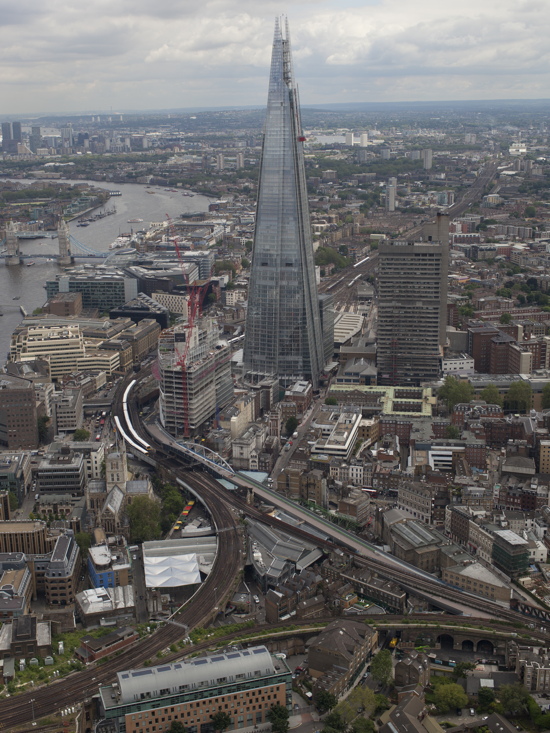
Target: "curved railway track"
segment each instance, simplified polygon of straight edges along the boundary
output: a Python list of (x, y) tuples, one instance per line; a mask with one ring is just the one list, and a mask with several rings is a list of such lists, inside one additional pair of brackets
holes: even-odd
[(32, 720), (31, 699), (34, 699), (34, 709), (36, 719), (49, 715), (64, 707), (85, 699), (96, 693), (99, 685), (110, 682), (118, 671), (141, 665), (161, 650), (180, 640), (187, 633), (184, 627), (193, 628), (201, 625), (211, 619), (216, 597), (223, 598), (231, 589), (235, 578), (242, 565), (241, 558), (242, 543), (236, 514), (226, 501), (220, 501), (218, 492), (214, 492), (202, 475), (187, 472), (181, 475), (203, 497), (218, 531), (218, 548), (212, 572), (196, 593), (172, 618), (172, 622), (167, 623), (155, 632), (121, 654), (99, 665), (74, 674), (41, 688), (0, 701), (0, 729), (5, 730)]
[[(37, 720), (62, 708), (88, 698), (97, 692), (99, 685), (111, 682), (118, 671), (140, 665), (187, 634), (187, 630), (202, 625), (212, 618), (216, 598), (222, 598), (230, 591), (235, 578), (242, 565), (242, 540), (239, 532), (238, 513), (247, 515), (305, 540), (331, 548), (341, 547), (330, 541), (323, 541), (300, 528), (281, 526), (281, 521), (261, 512), (241, 499), (234, 493), (229, 496), (224, 488), (208, 474), (191, 471), (183, 460), (166, 451), (163, 445), (153, 442), (137, 418), (137, 407), (134, 402), (130, 407), (131, 418), (135, 429), (154, 447), (156, 460), (166, 469), (192, 486), (202, 498), (218, 530), (218, 550), (212, 572), (193, 597), (165, 624), (154, 633), (104, 663), (74, 674), (43, 687), (0, 701), (0, 729), (7, 730), (32, 720), (31, 698), (34, 700), (34, 713)], [(365, 559), (356, 554), (356, 561), (402, 584), (459, 601), (511, 623), (525, 622), (525, 617), (516, 612), (442, 585), (436, 581), (424, 580), (383, 560)], [(126, 381), (121, 386), (113, 407), (114, 414), (122, 415), (121, 394)], [(547, 635), (541, 634), (541, 639), (548, 639)], [(481, 622), (487, 624), (487, 618)]]

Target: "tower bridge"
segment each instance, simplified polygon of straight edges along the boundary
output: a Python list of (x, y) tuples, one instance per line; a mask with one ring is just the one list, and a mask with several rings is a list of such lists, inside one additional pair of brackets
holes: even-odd
[(42, 253), (36, 254), (23, 253), (20, 248), (20, 238), (27, 239), (28, 232), (23, 231), (17, 222), (8, 222), (5, 228), (5, 238), (0, 241), (0, 245), (5, 246), (5, 263), (9, 266), (22, 265), (25, 260), (39, 258), (55, 258), (60, 265), (70, 265), (77, 258), (99, 258), (104, 259), (108, 258), (110, 253), (97, 251), (76, 239), (70, 232), (68, 223), (61, 219), (57, 228), (58, 254), (46, 254)]

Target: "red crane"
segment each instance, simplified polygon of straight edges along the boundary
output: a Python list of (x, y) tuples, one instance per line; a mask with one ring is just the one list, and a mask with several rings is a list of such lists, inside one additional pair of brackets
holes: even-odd
[(184, 326), (185, 332), (185, 343), (183, 352), (175, 365), (180, 367), (182, 376), (182, 392), (184, 427), (184, 438), (190, 438), (189, 419), (189, 400), (188, 381), (187, 358), (197, 317), (200, 317), (202, 310), (202, 306), (210, 280), (198, 285), (191, 284), (185, 266), (177, 237), (175, 236), (173, 222), (170, 216), (166, 214), (169, 225), (169, 239), (171, 237), (187, 288), (188, 299), (188, 308), (187, 321)]

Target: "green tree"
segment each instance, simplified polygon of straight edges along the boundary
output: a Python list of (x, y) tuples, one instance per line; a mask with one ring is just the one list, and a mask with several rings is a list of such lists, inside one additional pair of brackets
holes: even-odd
[(501, 315), (499, 320), (501, 324), (505, 324), (506, 325), (511, 323), (512, 319), (512, 317), (510, 313), (506, 312)]
[(169, 733), (187, 733), (187, 728), (179, 721), (173, 721), (169, 729)]
[(81, 555), (83, 559), (87, 557), (88, 551), (91, 546), (91, 537), (89, 533), (83, 532), (79, 532), (75, 534), (75, 539), (80, 549)]
[(228, 260), (219, 260), (214, 263), (214, 271), (216, 275), (223, 271), (227, 271), (227, 270), (231, 271), (233, 277), (235, 276), (236, 270), (234, 263)]
[(378, 693), (379, 694), (375, 694), (375, 712), (374, 710), (375, 715), (378, 715), (384, 711), (390, 708), (390, 702), (386, 696)]
[(272, 727), (272, 731), (275, 733), (287, 733), (289, 726), (289, 710), (284, 706), (278, 704), (271, 707), (266, 716)]
[(437, 686), (434, 695), (434, 701), (440, 713), (445, 713), (454, 708), (461, 708), (467, 705), (468, 701), (468, 698), (462, 687), (456, 683), (452, 683), (448, 684)]
[(446, 437), (449, 439), (459, 439), (461, 435), (461, 431), (460, 430), (457, 426), (453, 425), (448, 425), (446, 428)]
[(536, 209), (533, 205), (529, 205), (525, 207), (524, 212), (524, 217), (527, 218), (532, 218), (536, 216)]
[(503, 708), (505, 715), (510, 716), (519, 716), (528, 713), (529, 709), (529, 694), (526, 688), (519, 683), (508, 685), (502, 685), (498, 690), (498, 698)]
[(466, 305), (459, 306), (458, 310), (460, 315), (465, 318), (470, 318), (474, 316), (475, 312), (474, 307), (470, 304), (464, 304)]
[(335, 731), (339, 733), (343, 733), (347, 727), (347, 725), (340, 715), (336, 710), (332, 710), (324, 719), (324, 724), (323, 733), (332, 733)]
[(127, 508), (127, 512), (130, 524), (130, 537), (132, 542), (142, 542), (154, 540), (159, 538), (161, 532), (160, 523), (161, 510), (160, 503), (146, 496), (137, 496)]
[(45, 443), (47, 439), (48, 435), (48, 428), (50, 420), (49, 416), (40, 416), (37, 421), (38, 431), (38, 438), (40, 443)]
[(374, 657), (371, 663), (371, 676), (378, 682), (382, 684), (386, 684), (391, 680), (393, 669), (392, 656), (390, 650), (382, 650)]
[(498, 405), (502, 407), (503, 403), (503, 398), (500, 394), (498, 388), (493, 384), (489, 384), (479, 393), (479, 398), (484, 401), (488, 404), (494, 404)]
[(326, 396), (325, 403), (327, 405), (336, 406), (338, 403), (337, 398), (333, 396), (328, 396), (327, 398)]
[(445, 378), (443, 385), (438, 392), (438, 397), (445, 402), (449, 410), (452, 410), (455, 405), (459, 403), (468, 403), (473, 398), (474, 390), (472, 386), (469, 382), (460, 380), (450, 375)]
[(248, 269), (250, 266), (250, 260), (244, 257), (241, 260), (241, 265), (244, 269)]
[(374, 693), (369, 687), (359, 685), (355, 687), (345, 700), (339, 703), (334, 712), (338, 713), (340, 717), (346, 725), (350, 725), (357, 716), (358, 713), (364, 713), (369, 716), (374, 710), (376, 706), (376, 701)]
[(292, 416), (287, 419), (287, 420), (285, 424), (285, 430), (287, 435), (290, 436), (294, 433), (299, 424), (297, 418), (293, 416)]
[(212, 722), (212, 726), (215, 731), (219, 731), (222, 733), (231, 725), (232, 721), (231, 717), (226, 711), (219, 710), (215, 713), (210, 715)]
[(490, 706), (495, 700), (495, 694), (493, 689), (484, 687), (481, 687), (478, 692), (478, 699), (479, 707), (483, 710), (488, 710)]
[(466, 672), (470, 671), (475, 669), (475, 664), (470, 663), (466, 662), (459, 662), (453, 669), (452, 673), (452, 677), (456, 682), (461, 678), (466, 678)]
[(90, 433), (88, 430), (84, 429), (77, 429), (76, 431), (75, 429), (73, 436), (73, 440), (77, 442), (83, 442), (87, 441), (90, 437)]
[(504, 402), (505, 409), (510, 412), (526, 412), (531, 408), (532, 400), (532, 390), (531, 386), (528, 382), (520, 380), (512, 382), (506, 394)]
[(14, 492), (10, 490), (8, 494), (8, 499), (9, 503), (10, 511), (13, 512), (18, 508), (18, 500), (17, 496)]
[(544, 387), (542, 391), (542, 409), (546, 409), (550, 408), (550, 383), (549, 381)]
[(358, 717), (352, 724), (351, 728), (353, 733), (375, 733), (376, 729), (373, 721), (369, 719), (362, 717)]
[(315, 703), (317, 707), (321, 713), (325, 713), (333, 708), (337, 705), (337, 700), (336, 696), (331, 693), (321, 689), (315, 694)]

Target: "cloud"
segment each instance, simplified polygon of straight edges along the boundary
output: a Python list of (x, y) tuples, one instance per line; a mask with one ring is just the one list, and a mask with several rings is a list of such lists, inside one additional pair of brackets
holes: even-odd
[[(265, 104), (273, 22), (281, 4), (270, 0), (205, 0), (201, 5), (192, 0), (93, 0), (78, 4), (57, 0), (27, 0), (19, 4), (0, 0), (0, 115), (38, 111), (64, 112), (85, 109), (126, 108)], [(549, 15), (546, 0), (461, 0), (460, 7), (434, 0), (343, 0), (291, 0), (289, 11), (295, 71), (303, 103), (447, 99), (462, 98), (547, 97), (550, 86)]]

